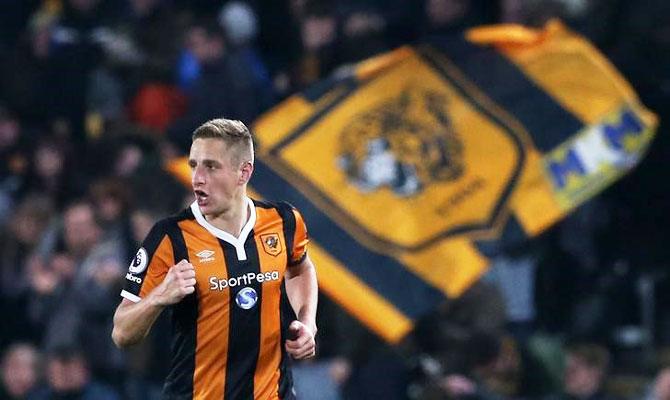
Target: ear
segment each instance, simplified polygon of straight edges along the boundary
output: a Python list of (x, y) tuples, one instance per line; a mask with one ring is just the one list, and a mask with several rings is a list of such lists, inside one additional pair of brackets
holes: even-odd
[(253, 171), (254, 168), (252, 163), (250, 162), (244, 162), (241, 167), (240, 172), (240, 174), (238, 182), (240, 185), (244, 185), (248, 183), (252, 175)]

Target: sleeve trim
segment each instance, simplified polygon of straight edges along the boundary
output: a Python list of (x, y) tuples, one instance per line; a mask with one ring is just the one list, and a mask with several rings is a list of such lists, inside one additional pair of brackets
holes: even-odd
[(141, 299), (140, 297), (133, 294), (123, 289), (120, 295), (125, 298), (135, 303), (138, 303)]
[(306, 250), (298, 260), (292, 261), (289, 264), (289, 266), (295, 266), (301, 263), (305, 260), (307, 256), (307, 253)]

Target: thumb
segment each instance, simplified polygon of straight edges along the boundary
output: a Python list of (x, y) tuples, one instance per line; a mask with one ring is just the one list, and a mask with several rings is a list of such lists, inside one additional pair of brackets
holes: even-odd
[(304, 325), (299, 321), (297, 320), (293, 320), (295, 321), (292, 321), (288, 328), (289, 332), (289, 339), (293, 340), (297, 339), (300, 335), (302, 329), (304, 329)]

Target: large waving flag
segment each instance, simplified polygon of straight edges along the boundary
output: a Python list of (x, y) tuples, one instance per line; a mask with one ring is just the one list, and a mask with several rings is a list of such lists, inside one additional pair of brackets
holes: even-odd
[[(261, 117), (253, 126), (258, 143), (252, 190), (262, 198), (287, 200), (301, 210), (307, 222), (312, 242), (309, 253), (317, 266), (321, 290), (391, 344), (398, 341), (411, 330), (415, 321), (448, 298), (457, 297), (487, 270), (486, 244), (514, 235), (535, 236), (631, 169), (640, 160), (653, 137), (657, 118), (642, 106), (631, 87), (593, 46), (555, 21), (538, 31), (516, 26), (496, 26), (473, 29), (463, 37), (439, 39), (423, 46), (403, 48), (363, 62), (292, 97)], [(171, 170), (189, 182), (184, 160), (172, 164)]]

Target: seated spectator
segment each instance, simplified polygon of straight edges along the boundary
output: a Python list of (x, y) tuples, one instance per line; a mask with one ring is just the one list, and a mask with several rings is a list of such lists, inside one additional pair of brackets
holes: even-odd
[(607, 376), (610, 359), (610, 355), (607, 349), (599, 344), (589, 343), (576, 343), (568, 346), (566, 353), (564, 375), (564, 385), (562, 393), (550, 395), (547, 400), (608, 400), (613, 398), (604, 392), (603, 384)]
[(103, 379), (116, 383), (123, 368), (124, 356), (108, 339), (114, 310), (127, 264), (120, 241), (102, 239), (102, 229), (96, 220), (93, 205), (89, 202), (81, 200), (69, 204), (63, 214), (61, 224), (53, 226), (45, 235), (35, 257), (31, 258), (28, 266), (32, 292), (29, 304), (29, 311), (33, 323), (42, 328), (42, 344), (49, 349), (81, 343), (89, 358), (91, 368)]
[(39, 377), (39, 371), (38, 366), (40, 357), (36, 348), (32, 345), (25, 343), (16, 343), (8, 348), (3, 356), (1, 368), (1, 375), (0, 398), (10, 400), (26, 399), (32, 390), (36, 387)]
[(0, 349), (16, 340), (26, 340), (33, 339), (35, 330), (30, 321), (26, 311), (29, 295), (30, 276), (26, 271), (26, 266), (29, 256), (35, 248), (40, 238), (52, 219), (54, 211), (52, 203), (48, 197), (40, 194), (30, 194), (20, 201), (15, 209), (6, 228), (0, 230), (0, 283), (0, 311), (5, 315), (13, 315), (0, 326)]
[(119, 395), (113, 390), (93, 380), (83, 353), (74, 347), (60, 347), (53, 350), (47, 355), (46, 370), (47, 383), (27, 399), (32, 400), (65, 399), (80, 400), (115, 400), (120, 399)]

